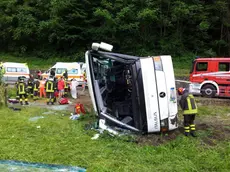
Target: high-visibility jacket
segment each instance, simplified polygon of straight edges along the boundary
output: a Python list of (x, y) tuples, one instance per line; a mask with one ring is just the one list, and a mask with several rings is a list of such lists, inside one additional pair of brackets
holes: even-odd
[(86, 83), (87, 81), (87, 77), (85, 71), (83, 74), (83, 79)]
[(45, 84), (46, 93), (47, 92), (54, 92), (55, 89), (56, 91), (56, 83), (53, 81), (48, 80)]
[(17, 84), (18, 92), (19, 95), (26, 94), (26, 84), (24, 82), (20, 82)]
[(67, 80), (64, 80), (64, 88), (67, 89), (68, 87), (68, 85)]
[(38, 91), (40, 83), (38, 82), (40, 81), (35, 81), (33, 85), (33, 89), (34, 91)]
[(182, 96), (180, 101), (180, 105), (183, 111), (183, 113), (184, 115), (197, 114), (198, 112), (197, 106), (195, 100), (194, 96), (191, 94), (187, 92), (185, 92)]

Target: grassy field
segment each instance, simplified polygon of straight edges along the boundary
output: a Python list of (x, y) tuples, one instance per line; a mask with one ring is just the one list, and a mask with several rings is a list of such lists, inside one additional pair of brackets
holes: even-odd
[[(42, 70), (46, 70), (53, 66), (56, 62), (75, 61), (73, 60), (72, 60), (64, 58), (60, 58), (50, 57), (48, 60), (34, 57), (21, 57), (19, 58), (15, 56), (7, 54), (1, 54), (0, 52), (0, 61), (9, 62), (14, 62), (27, 63), (30, 69), (36, 70), (38, 69)], [(188, 77), (191, 64), (191, 63), (184, 60), (173, 60), (174, 70), (176, 78), (177, 77)]]
[[(52, 164), (60, 164), (84, 167), (89, 171), (136, 171), (140, 172), (151, 171), (226, 171), (230, 170), (230, 147), (229, 136), (222, 139), (210, 137), (215, 133), (214, 128), (200, 129), (198, 125), (198, 138), (186, 138), (180, 133), (173, 139), (159, 146), (138, 144), (133, 142), (128, 142), (127, 138), (121, 137), (114, 137), (104, 134), (97, 140), (90, 140), (96, 131), (83, 129), (85, 125), (95, 120), (92, 116), (88, 115), (77, 121), (69, 120), (68, 116), (62, 116), (68, 112), (59, 112), (47, 115), (41, 114), (49, 110), (38, 108), (25, 107), (19, 112), (4, 108), (0, 109), (0, 149), (0, 160), (17, 160), (31, 162), (36, 162)], [(217, 118), (225, 119), (230, 111), (229, 107), (224, 108), (216, 106), (215, 114), (210, 107), (202, 107), (200, 110), (200, 115), (197, 120), (202, 123), (202, 119), (208, 119), (216, 117), (221, 108), (221, 112)], [(35, 116), (44, 116), (44, 118), (36, 121), (30, 121), (29, 119)], [(211, 138), (214, 144), (210, 144), (205, 140)], [(158, 139), (170, 137), (166, 135), (160, 135)]]

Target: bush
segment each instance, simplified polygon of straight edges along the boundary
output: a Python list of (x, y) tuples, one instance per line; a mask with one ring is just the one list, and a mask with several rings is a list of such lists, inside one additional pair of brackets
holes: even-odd
[(6, 89), (3, 83), (0, 83), (0, 107), (5, 106), (6, 106)]

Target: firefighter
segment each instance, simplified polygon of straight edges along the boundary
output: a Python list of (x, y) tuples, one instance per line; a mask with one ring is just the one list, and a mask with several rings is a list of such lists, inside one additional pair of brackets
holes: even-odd
[(68, 81), (65, 77), (64, 79), (64, 97), (67, 97), (68, 93), (68, 82), (66, 81)]
[(82, 93), (84, 93), (87, 81), (87, 79), (86, 72), (84, 70), (83, 76), (83, 80), (82, 89)]
[(34, 80), (33, 75), (30, 75), (28, 80), (27, 83), (28, 94), (32, 97), (33, 97), (33, 90)]
[(50, 77), (46, 83), (45, 82), (45, 87), (47, 99), (47, 105), (49, 105), (50, 101), (53, 106), (54, 102), (54, 93), (56, 89), (56, 83), (54, 82), (54, 78)]
[(196, 137), (195, 132), (195, 125), (194, 123), (195, 117), (198, 112), (198, 111), (194, 96), (190, 93), (189, 92), (187, 89), (181, 87), (179, 88), (178, 89), (178, 93), (181, 97), (180, 101), (179, 101), (182, 111), (183, 109), (184, 123), (184, 132), (185, 136), (189, 136), (189, 134), (194, 137)]
[(22, 77), (23, 76), (19, 76), (16, 83), (15, 82), (16, 92), (16, 99), (19, 100), (20, 99), (18, 89), (18, 85), (20, 81), (20, 80)]
[(68, 72), (66, 68), (64, 73), (63, 71), (63, 74), (62, 74), (64, 78), (64, 80), (68, 80)]
[(36, 73), (39, 80), (42, 80), (42, 74), (41, 70), (37, 70), (37, 72)]
[(20, 77), (20, 79), (17, 85), (17, 88), (20, 100), (20, 104), (23, 105), (23, 96), (25, 100), (25, 104), (28, 105), (27, 92), (26, 87), (26, 83), (24, 82), (24, 78), (22, 77)]
[(35, 102), (38, 98), (38, 92), (40, 84), (39, 80), (35, 78), (33, 84), (33, 99)]

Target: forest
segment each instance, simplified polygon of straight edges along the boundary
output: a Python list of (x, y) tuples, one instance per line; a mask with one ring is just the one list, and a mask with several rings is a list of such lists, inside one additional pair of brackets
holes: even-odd
[(175, 56), (184, 56), (188, 54), (196, 56), (230, 56), (230, 0), (90, 0), (0, 0), (0, 52), (7, 53), (30, 54), (47, 59), (52, 54), (59, 56), (65, 55), (70, 56), (83, 53), (90, 48), (92, 42), (105, 42), (114, 45), (114, 51), (129, 54), (133, 54), (143, 56), (151, 54), (169, 54)]

